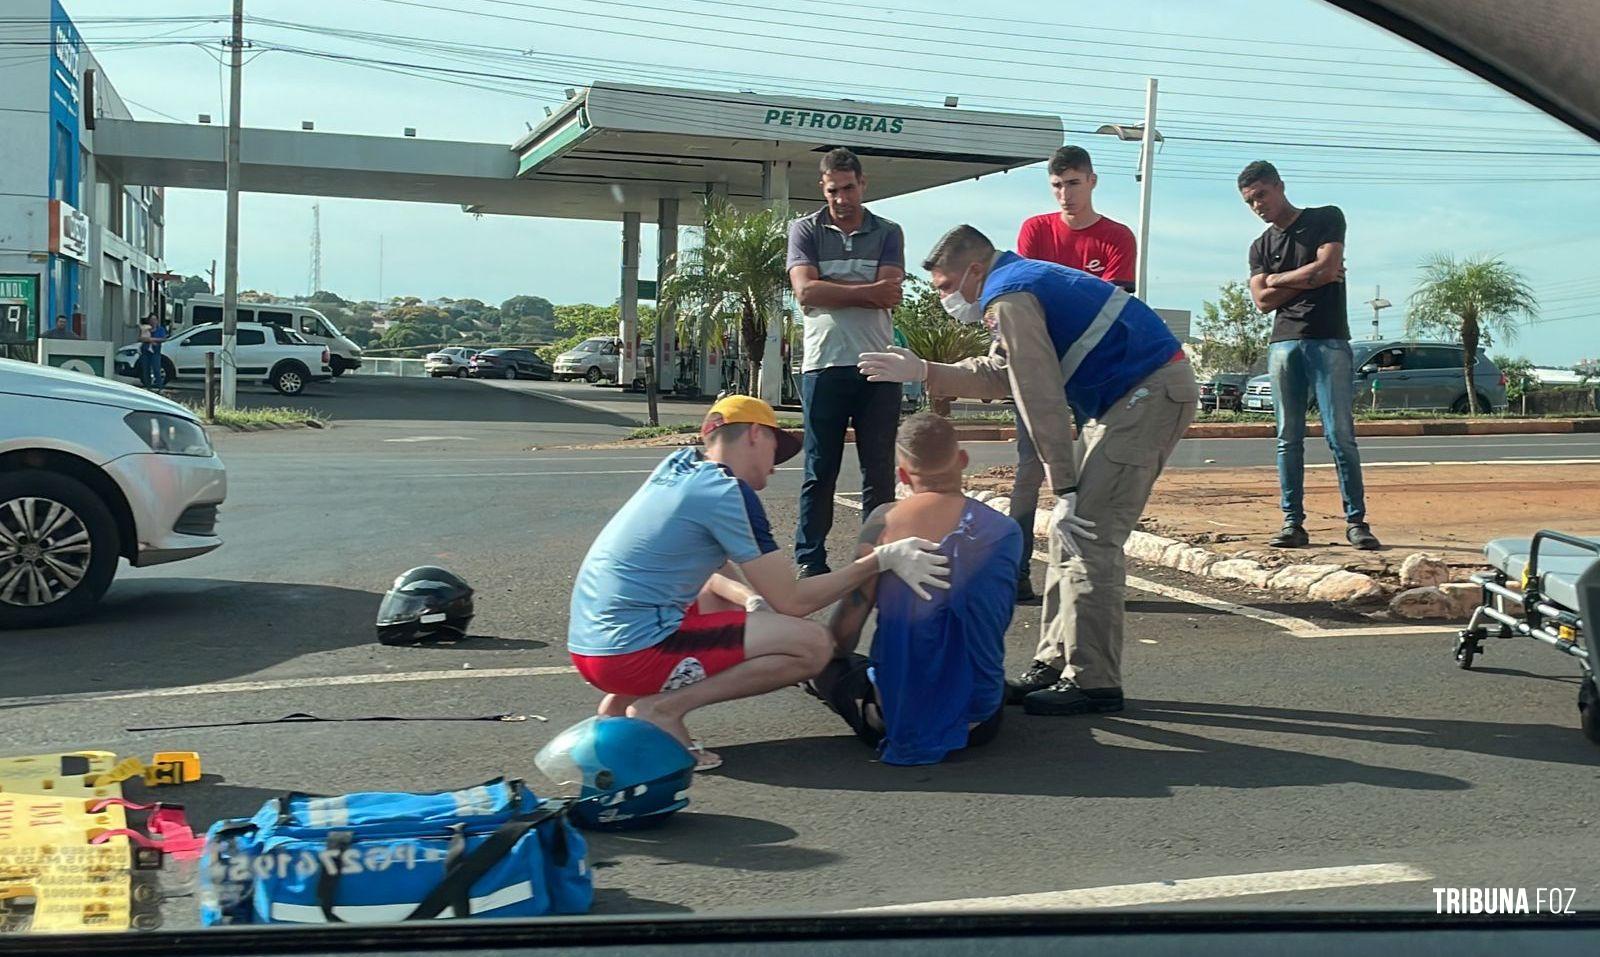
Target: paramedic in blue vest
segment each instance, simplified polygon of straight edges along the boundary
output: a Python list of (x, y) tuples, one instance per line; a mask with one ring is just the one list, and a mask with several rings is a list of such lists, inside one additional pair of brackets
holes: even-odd
[[(949, 588), (921, 601), (909, 588), (880, 575), (859, 585), (835, 606), (829, 621), (836, 656), (807, 687), (845, 720), (861, 739), (880, 749), (883, 762), (893, 765), (936, 764), (953, 751), (989, 743), (999, 731), (1005, 688), (1003, 666), (1004, 640), (1015, 608), (1015, 571), (1022, 554), (1022, 532), (1012, 519), (963, 494), (963, 473), (969, 461), (948, 418), (926, 412), (912, 415), (900, 425), (895, 444), (897, 479), (911, 488), (909, 497), (879, 507), (864, 520), (856, 554), (864, 558), (883, 542), (909, 535), (936, 542), (949, 561)], [(870, 657), (854, 652), (872, 611), (877, 612)]]
[[(1120, 711), (1123, 707), (1121, 656), (1124, 639), (1125, 543), (1141, 515), (1155, 481), (1195, 413), (1199, 395), (1194, 375), (1178, 341), (1152, 309), (1120, 288), (1077, 270), (998, 251), (979, 230), (964, 224), (946, 233), (924, 263), (947, 311), (960, 321), (980, 316), (996, 335), (992, 354), (950, 365), (927, 362), (904, 348), (861, 355), (860, 369), (872, 381), (924, 381), (930, 395), (981, 398), (1012, 396), (1045, 466), (1047, 486), (1054, 494), (1041, 639), (1031, 665), (1007, 684), (1007, 702), (1021, 702), (1029, 714), (1062, 715)], [(1075, 443), (1072, 428), (1074, 411), (1086, 424)]]

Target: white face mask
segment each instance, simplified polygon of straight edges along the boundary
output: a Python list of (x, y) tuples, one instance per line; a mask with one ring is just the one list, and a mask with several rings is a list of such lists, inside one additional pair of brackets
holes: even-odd
[(957, 321), (963, 324), (978, 324), (982, 322), (984, 311), (979, 303), (972, 302), (966, 298), (959, 285), (950, 293), (941, 297), (940, 301), (941, 305), (948, 314)]

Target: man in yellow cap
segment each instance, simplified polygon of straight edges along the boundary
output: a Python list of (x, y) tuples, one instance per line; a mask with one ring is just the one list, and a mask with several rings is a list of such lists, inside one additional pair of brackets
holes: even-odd
[(924, 599), (927, 587), (946, 587), (946, 558), (927, 539), (907, 538), (882, 545), (838, 571), (796, 581), (774, 539), (758, 493), (777, 466), (801, 450), (800, 439), (779, 428), (772, 408), (759, 399), (736, 394), (716, 403), (702, 425), (703, 448), (684, 448), (668, 456), (605, 526), (587, 554), (576, 578), (570, 609), (568, 649), (580, 675), (605, 694), (599, 713), (645, 719), (667, 730), (695, 752), (698, 770), (717, 767), (721, 759), (693, 742), (683, 721), (686, 713), (709, 704), (762, 694), (815, 677), (830, 661), (834, 644), (822, 625), (805, 619), (884, 571), (893, 571)]

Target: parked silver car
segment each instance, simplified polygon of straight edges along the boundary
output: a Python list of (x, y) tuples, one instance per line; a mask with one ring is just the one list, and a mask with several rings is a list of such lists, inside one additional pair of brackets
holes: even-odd
[(86, 613), (109, 587), (122, 558), (137, 568), (200, 556), (219, 547), (218, 514), (227, 492), (226, 471), (193, 410), (144, 390), (79, 373), (0, 358), (0, 458), (0, 629), (42, 627), (67, 622)]
[[(1460, 414), (1468, 411), (1466, 379), (1463, 367), (1463, 348), (1460, 344), (1439, 342), (1365, 340), (1352, 342), (1356, 409), (1403, 410), (1446, 410)], [(1486, 353), (1479, 350), (1474, 371), (1478, 410), (1485, 412), (1502, 411), (1506, 404), (1506, 377)], [(1243, 396), (1244, 412), (1272, 412), (1275, 408), (1270, 375), (1252, 377)]]

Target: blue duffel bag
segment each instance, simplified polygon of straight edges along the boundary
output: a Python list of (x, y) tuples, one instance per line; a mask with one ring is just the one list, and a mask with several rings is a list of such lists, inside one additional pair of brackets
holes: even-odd
[(540, 799), (519, 780), (497, 779), (472, 788), (429, 794), (371, 792), (321, 798), (294, 793), (267, 802), (253, 818), (220, 821), (209, 829), (200, 869), (202, 924), (355, 923), (471, 917), (518, 917), (587, 913), (593, 901), (592, 879), (585, 862), (586, 844), (567, 819), (568, 802)]

